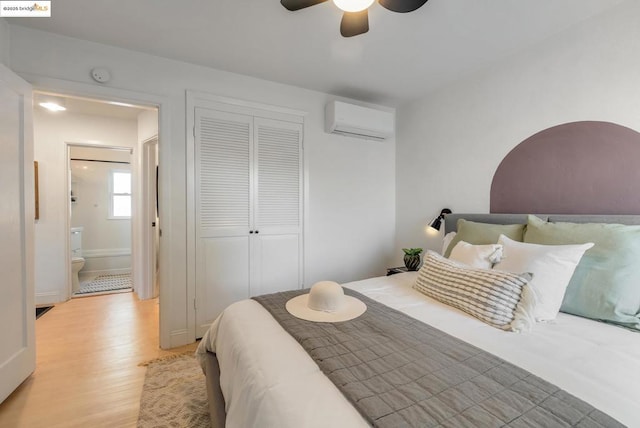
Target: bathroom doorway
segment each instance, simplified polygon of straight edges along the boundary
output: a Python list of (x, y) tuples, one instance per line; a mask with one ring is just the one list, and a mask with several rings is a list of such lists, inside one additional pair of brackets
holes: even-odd
[(119, 292), (129, 292), (133, 291), (132, 272), (132, 171), (131, 167), (132, 147), (98, 146), (94, 145), (68, 144), (70, 187), (70, 220), (71, 268), (71, 297), (81, 297)]

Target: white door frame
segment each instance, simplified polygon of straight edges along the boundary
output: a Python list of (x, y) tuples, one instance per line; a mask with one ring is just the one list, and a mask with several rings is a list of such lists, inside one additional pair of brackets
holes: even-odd
[[(130, 155), (130, 162), (132, 163), (133, 148), (124, 146), (115, 146), (91, 143), (73, 142), (65, 142), (65, 150), (67, 178), (65, 185), (65, 195), (70, 196), (71, 186), (71, 177), (70, 173), (71, 167), (71, 147), (81, 147), (103, 149), (110, 150), (127, 151)], [(66, 282), (67, 286), (65, 293), (67, 299), (71, 297), (73, 293), (72, 288), (72, 273), (71, 268), (72, 264), (71, 255), (71, 241), (70, 237), (71, 227), (71, 202), (69, 198), (68, 202), (65, 206), (66, 232), (66, 245), (65, 249), (66, 263)], [(132, 213), (131, 222), (131, 232), (130, 230), (132, 245), (135, 238), (133, 232), (134, 216), (137, 213)], [(133, 262), (133, 244), (132, 247), (132, 274), (136, 267)], [(138, 291), (134, 282), (134, 291)], [(131, 168), (133, 173), (133, 168)]]
[(157, 192), (156, 187), (156, 176), (158, 141), (157, 135), (143, 141), (142, 147), (142, 166), (139, 177), (141, 181), (143, 192), (142, 199), (141, 220), (142, 230), (143, 242), (140, 247), (141, 251), (142, 269), (140, 277), (142, 280), (137, 291), (140, 299), (147, 299), (157, 297), (158, 295), (156, 272), (157, 255), (156, 252), (156, 241), (157, 231), (159, 227), (156, 209), (156, 196)]
[[(170, 256), (168, 245), (162, 245), (162, 241), (171, 243), (172, 235), (170, 182), (165, 185), (165, 181), (169, 176), (169, 158), (165, 161), (164, 157), (170, 157), (170, 151), (171, 119), (170, 114), (172, 106), (168, 97), (129, 90), (52, 78), (31, 73), (20, 73), (21, 77), (28, 81), (36, 91), (51, 92), (63, 95), (109, 100), (158, 108), (159, 193), (159, 202), (163, 223), (162, 236), (158, 255), (160, 260), (168, 260)], [(159, 335), (160, 347), (164, 349), (190, 342), (179, 343), (183, 338), (172, 339), (171, 323), (170, 310), (170, 299), (160, 299), (159, 306)], [(159, 274), (161, 278), (172, 278), (171, 265), (167, 263), (160, 263), (160, 270)], [(171, 281), (160, 281), (160, 295), (171, 296)]]

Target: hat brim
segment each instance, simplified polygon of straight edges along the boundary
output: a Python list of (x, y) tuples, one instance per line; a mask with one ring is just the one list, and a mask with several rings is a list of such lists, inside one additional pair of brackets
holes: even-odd
[(305, 294), (293, 298), (286, 302), (286, 308), (289, 313), (300, 319), (316, 322), (338, 322), (347, 321), (356, 318), (364, 313), (367, 308), (366, 304), (357, 298), (350, 296), (344, 296), (344, 304), (339, 310), (332, 312), (326, 312), (310, 309), (307, 305), (310, 294)]

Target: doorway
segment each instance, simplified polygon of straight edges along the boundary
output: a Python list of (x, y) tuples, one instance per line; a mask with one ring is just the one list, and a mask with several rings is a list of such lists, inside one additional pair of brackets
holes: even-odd
[[(36, 264), (35, 292), (37, 305), (62, 302), (74, 295), (73, 249), (79, 249), (73, 238), (71, 227), (82, 235), (79, 258), (84, 258), (84, 266), (78, 271), (80, 283), (102, 275), (130, 275), (130, 284), (141, 299), (158, 296), (144, 291), (149, 288), (143, 273), (147, 268), (146, 263), (152, 263), (155, 269), (157, 262), (146, 255), (149, 249), (143, 238), (143, 207), (148, 187), (142, 169), (142, 154), (145, 141), (158, 134), (158, 108), (92, 98), (85, 98), (46, 92), (34, 92), (34, 150), (40, 176), (40, 218), (36, 224)], [(56, 102), (61, 108), (57, 111), (49, 111), (42, 107), (43, 102)], [(96, 177), (90, 174), (101, 170), (102, 183), (95, 182)], [(128, 237), (117, 241), (114, 237), (123, 235), (123, 230), (128, 231)], [(99, 215), (94, 218), (87, 216), (92, 212)]]
[(83, 297), (133, 291), (132, 272), (132, 173), (131, 166), (132, 148), (82, 144), (67, 144), (70, 185), (70, 202), (71, 206), (69, 211), (71, 263), (71, 297)]

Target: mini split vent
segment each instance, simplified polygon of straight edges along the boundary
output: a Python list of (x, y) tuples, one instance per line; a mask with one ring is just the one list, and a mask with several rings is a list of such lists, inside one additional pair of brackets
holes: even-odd
[(394, 113), (359, 106), (338, 101), (332, 101), (326, 105), (325, 112), (325, 126), (326, 132), (364, 139), (379, 141), (386, 140), (394, 135), (395, 126)]

